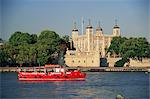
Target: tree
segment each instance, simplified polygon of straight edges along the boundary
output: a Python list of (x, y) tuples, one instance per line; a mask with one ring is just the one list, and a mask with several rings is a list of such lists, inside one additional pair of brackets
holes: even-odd
[(31, 44), (33, 44), (37, 43), (37, 40), (38, 38), (36, 34), (31, 34)]
[(144, 38), (130, 38), (124, 42), (120, 47), (121, 52), (122, 56), (126, 56), (127, 58), (131, 58), (136, 59), (142, 61), (142, 58), (150, 58), (149, 55), (150, 57), (149, 53), (150, 55), (150, 45), (146, 39)]
[(48, 30), (44, 30), (44, 32), (43, 30), (39, 36), (38, 40), (41, 41), (45, 42), (45, 40), (56, 39), (56, 40), (60, 39), (59, 35), (57, 34), (56, 33), (56, 32)]
[(119, 49), (122, 43), (126, 41), (124, 40), (128, 39), (124, 37), (123, 38), (119, 37), (114, 37), (111, 42), (111, 44), (109, 48), (108, 47), (108, 52), (110, 52), (112, 54), (117, 54), (117, 56), (120, 52), (120, 49)]
[(38, 44), (37, 47), (37, 61), (41, 64), (39, 65), (43, 65), (47, 63), (50, 58), (50, 57), (51, 53), (50, 55), (48, 48), (48, 45), (44, 44), (46, 45), (40, 44)]
[(0, 43), (3, 43), (3, 39), (1, 37), (0, 39)]
[[(0, 48), (0, 54), (1, 54), (0, 58), (4, 63), (4, 59), (7, 63), (8, 61), (14, 64), (16, 63), (21, 64), (26, 64), (24, 63), (31, 64), (36, 64), (37, 62), (41, 64), (39, 65), (43, 65), (45, 64), (53, 61), (53, 53), (59, 53), (56, 55), (60, 55), (58, 54), (63, 50), (67, 48), (61, 45), (66, 44), (67, 41), (68, 43), (69, 41), (69, 36), (67, 36), (63, 37), (63, 39), (59, 37), (59, 35), (53, 31), (47, 30), (43, 30), (39, 36), (39, 38), (36, 34), (32, 34), (30, 35), (29, 33), (25, 33), (17, 31), (18, 32), (13, 33), (9, 39), (9, 42), (4, 42), (6, 43), (2, 46), (4, 47), (2, 51)], [(64, 42), (66, 42), (65, 43), (61, 43)], [(56, 59), (57, 61), (59, 60), (57, 59)], [(3, 58), (4, 57), (6, 58)]]
[(32, 40), (32, 38), (29, 33), (23, 33), (19, 31), (15, 32), (14, 35), (13, 33), (9, 39), (9, 43), (15, 46), (22, 44), (26, 44), (24, 43), (29, 44), (30, 44)]
[(2, 46), (0, 46), (0, 66), (4, 66), (8, 64), (7, 63), (9, 57), (7, 53), (4, 49), (6, 49)]
[(67, 43), (69, 42), (69, 36), (68, 35), (64, 35), (63, 37), (62, 35), (62, 39)]
[(7, 58), (7, 63), (10, 63), (8, 65), (14, 66), (15, 64), (16, 66), (16, 56), (17, 56), (19, 52), (17, 51), (19, 51), (18, 48), (12, 45), (7, 42), (5, 42), (3, 46), (1, 47), (3, 47), (3, 51), (7, 54), (8, 60)]
[(60, 38), (59, 35), (54, 32), (55, 31), (44, 30), (44, 32), (43, 30), (39, 36), (38, 41), (38, 43), (40, 43), (44, 45), (48, 45), (48, 49), (51, 54), (58, 50), (58, 46), (60, 42)]
[(123, 58), (119, 60), (114, 64), (114, 67), (123, 67), (126, 62), (129, 62), (129, 59), (125, 58)]
[(60, 51), (59, 55), (58, 64), (62, 66), (66, 65), (65, 64), (64, 59), (64, 51)]
[(19, 52), (16, 58), (16, 59), (19, 64), (28, 63), (30, 62), (29, 58), (29, 54), (30, 46), (29, 44), (21, 44), (23, 45), (19, 45), (18, 48)]
[[(115, 37), (111, 42), (111, 44), (109, 48), (108, 49), (108, 53), (109, 51), (112, 55), (112, 53), (119, 54), (121, 55), (122, 59), (117, 62), (116, 63), (116, 67), (118, 63), (119, 64), (123, 64), (129, 61), (126, 61), (130, 59), (128, 58), (136, 59), (142, 61), (143, 58), (150, 58), (150, 45), (148, 41), (147, 42), (146, 38), (141, 38), (143, 37), (137, 38), (133, 38), (133, 37), (128, 39), (124, 37)], [(122, 66), (124, 65), (120, 65), (118, 66)]]
[(51, 62), (52, 57), (51, 59), (51, 55), (55, 52), (59, 52), (59, 46), (61, 39), (58, 34), (53, 31), (45, 30), (43, 31), (42, 31), (40, 35), (39, 35), (37, 47), (38, 55), (37, 54), (37, 59), (40, 63), (41, 65), (45, 65), (44, 64), (49, 62), (50, 60)]
[(71, 45), (70, 47), (70, 37), (68, 35), (64, 35), (62, 38), (62, 39), (65, 43), (68, 49), (70, 49)]

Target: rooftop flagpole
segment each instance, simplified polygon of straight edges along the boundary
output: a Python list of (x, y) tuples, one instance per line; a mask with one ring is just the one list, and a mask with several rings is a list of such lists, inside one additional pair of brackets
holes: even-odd
[(117, 25), (117, 19), (115, 19), (115, 25)]
[(84, 23), (83, 16), (81, 19), (82, 23), (81, 21), (82, 29), (82, 36), (84, 32), (83, 30), (84, 28)]

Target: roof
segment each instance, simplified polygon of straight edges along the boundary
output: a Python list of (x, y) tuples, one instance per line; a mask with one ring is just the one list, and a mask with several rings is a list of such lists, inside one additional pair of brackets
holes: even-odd
[(90, 25), (89, 25), (85, 28), (90, 29), (94, 28)]
[(71, 31), (78, 31), (78, 29), (74, 29)]
[(116, 26), (115, 24), (114, 29), (116, 28), (120, 28), (117, 24)]

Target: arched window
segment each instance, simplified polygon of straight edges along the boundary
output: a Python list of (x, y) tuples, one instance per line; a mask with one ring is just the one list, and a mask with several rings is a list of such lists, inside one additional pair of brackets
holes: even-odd
[(116, 30), (116, 35), (119, 35), (119, 30)]
[(92, 62), (93, 63), (94, 63), (93, 59)]

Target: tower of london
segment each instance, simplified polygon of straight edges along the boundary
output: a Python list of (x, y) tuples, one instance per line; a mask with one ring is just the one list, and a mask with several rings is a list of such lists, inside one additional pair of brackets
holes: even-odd
[(76, 67), (76, 66), (87, 67), (100, 67), (100, 58), (109, 57), (109, 54), (106, 53), (106, 49), (110, 46), (112, 38), (118, 36), (120, 36), (120, 28), (117, 24), (117, 22), (113, 28), (112, 33), (110, 35), (106, 35), (103, 31), (102, 26), (101, 28), (100, 24), (97, 26), (95, 30), (94, 31), (93, 25), (92, 27), (90, 20), (88, 24), (86, 27), (85, 33), (84, 33), (81, 35), (79, 35), (79, 32), (77, 28), (76, 27), (76, 22), (72, 30), (72, 41), (71, 46), (75, 48), (75, 50), (67, 50), (65, 57), (65, 61), (66, 65)]

